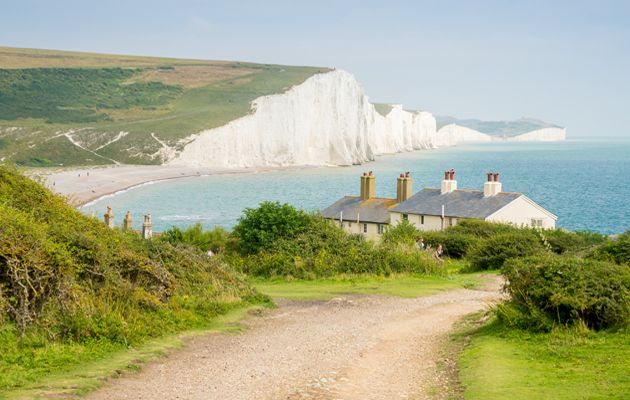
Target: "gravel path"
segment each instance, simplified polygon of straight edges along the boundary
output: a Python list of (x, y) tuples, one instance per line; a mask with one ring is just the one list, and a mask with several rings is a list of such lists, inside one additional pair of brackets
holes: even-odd
[(192, 340), (185, 348), (144, 367), (141, 373), (113, 380), (101, 390), (90, 395), (89, 399), (370, 399), (417, 399), (441, 397), (436, 391), (444, 379), (436, 366), (442, 342), (456, 321), (467, 314), (484, 309), (489, 303), (498, 299), (500, 282), (496, 277), (482, 290), (458, 289), (430, 296), (411, 299), (376, 296), (350, 296), (336, 298), (326, 302), (283, 302), (277, 309), (249, 319), (244, 333), (210, 335)]

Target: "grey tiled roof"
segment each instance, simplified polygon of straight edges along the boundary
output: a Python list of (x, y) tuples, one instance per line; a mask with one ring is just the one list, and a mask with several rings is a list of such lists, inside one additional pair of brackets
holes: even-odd
[(494, 196), (484, 197), (483, 192), (474, 190), (457, 190), (442, 195), (439, 189), (435, 189), (425, 188), (414, 195), (407, 200), (399, 204), (391, 210), (396, 212), (425, 215), (435, 215), (440, 216), (443, 204), (445, 216), (453, 217), (472, 218), (482, 218), (484, 219), (505, 206), (522, 195), (521, 193), (512, 193), (502, 192)]
[(390, 223), (390, 218), (389, 211), (397, 204), (395, 199), (383, 198), (374, 198), (363, 201), (360, 197), (352, 196), (346, 196), (336, 202), (321, 212), (325, 218), (338, 219), (343, 211), (343, 220), (355, 222), (359, 216), (361, 222), (386, 223)]

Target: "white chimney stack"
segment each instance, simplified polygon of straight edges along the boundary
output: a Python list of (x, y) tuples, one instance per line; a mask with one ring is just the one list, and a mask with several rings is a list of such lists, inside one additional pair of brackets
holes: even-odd
[(444, 179), (441, 183), (441, 194), (444, 194), (452, 192), (456, 190), (457, 190), (457, 182), (455, 179), (455, 173), (454, 169), (449, 170), (451, 171), (445, 171), (444, 175)]
[(499, 181), (499, 173), (487, 173), (487, 180), (484, 184), (484, 190), (483, 188), (484, 197), (494, 196), (502, 191), (502, 185)]

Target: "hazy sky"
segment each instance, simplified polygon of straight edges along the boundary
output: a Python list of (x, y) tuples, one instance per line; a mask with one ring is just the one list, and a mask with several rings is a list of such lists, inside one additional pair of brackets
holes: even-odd
[(566, 126), (570, 136), (630, 136), (630, 1), (383, 1), (297, 1), (191, 1), (149, 1), (139, 0), (65, 1), (0, 0), (0, 45), (143, 55), (236, 60), (303, 65), (330, 66), (345, 69), (356, 75), (372, 101), (402, 103), (409, 108), (429, 110), (435, 114), (486, 119), (514, 119), (523, 116), (535, 117)]

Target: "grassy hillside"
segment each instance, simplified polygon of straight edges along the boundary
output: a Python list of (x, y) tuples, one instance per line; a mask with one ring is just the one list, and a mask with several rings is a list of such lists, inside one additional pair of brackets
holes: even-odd
[(41, 186), (10, 169), (0, 166), (0, 393), (26, 387), (53, 373), (68, 371), (83, 363), (104, 359), (115, 353), (139, 346), (151, 339), (193, 328), (205, 328), (215, 321), (216, 317), (238, 307), (264, 301), (241, 277), (217, 259), (211, 259), (198, 249), (156, 240), (143, 240), (136, 234), (106, 228), (101, 221), (87, 217), (66, 204), (64, 199), (52, 194)]
[(302, 82), (314, 74), (329, 71), (325, 68), (287, 66), (223, 61), (211, 61), (125, 56), (29, 49), (0, 48), (0, 159), (7, 159), (27, 166), (91, 165), (120, 163), (159, 164), (163, 161), (164, 146), (179, 149), (186, 143), (185, 138), (204, 129), (217, 127), (250, 113), (250, 104), (257, 97), (282, 92)]
[(454, 117), (446, 116), (436, 116), (437, 126), (438, 129), (449, 124), (455, 124), (473, 129), (480, 132), (497, 136), (514, 136), (529, 132), (534, 130), (559, 126), (532, 118), (523, 118), (513, 121), (484, 121), (476, 119), (458, 119)]

